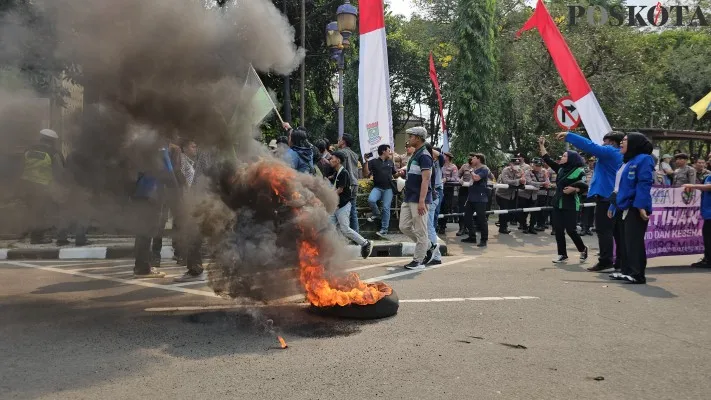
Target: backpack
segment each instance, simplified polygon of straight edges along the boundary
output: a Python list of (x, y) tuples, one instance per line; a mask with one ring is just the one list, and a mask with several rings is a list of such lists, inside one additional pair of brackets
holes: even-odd
[(27, 150), (24, 155), (24, 169), (21, 179), (31, 182), (43, 185), (48, 185), (53, 182), (52, 159), (50, 154), (44, 151), (38, 150)]

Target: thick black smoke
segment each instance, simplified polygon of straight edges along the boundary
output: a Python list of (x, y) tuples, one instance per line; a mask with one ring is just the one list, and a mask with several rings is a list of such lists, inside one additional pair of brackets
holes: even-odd
[[(56, 31), (58, 42), (55, 57), (75, 65), (77, 82), (83, 86), (84, 110), (73, 126), (65, 127), (65, 138), (71, 146), (69, 176), (62, 184), (69, 193), (64, 202), (64, 212), (89, 214), (104, 229), (130, 230), (143, 221), (132, 220), (131, 205), (124, 202), (138, 172), (147, 167), (157, 148), (179, 137), (191, 137), (203, 148), (216, 149), (220, 159), (231, 161), (214, 169), (216, 175), (230, 176), (228, 185), (214, 179), (211, 191), (203, 180), (203, 190), (193, 190), (186, 202), (190, 219), (183, 224), (198, 226), (207, 234), (217, 255), (219, 269), (213, 273), (215, 289), (237, 297), (263, 298), (269, 286), (274, 286), (274, 277), (264, 278), (254, 272), (293, 267), (299, 262), (295, 252), (298, 234), (295, 223), (322, 231), (328, 230), (327, 217), (335, 206), (335, 196), (325, 183), (305, 175), (292, 175), (288, 186), (308, 201), (308, 212), (274, 218), (283, 206), (271, 200), (271, 189), (256, 176), (254, 166), (283, 166), (282, 162), (272, 158), (254, 138), (258, 132), (250, 121), (253, 86), (246, 83), (250, 64), (258, 71), (288, 74), (298, 66), (304, 52), (293, 44), (294, 32), (283, 15), (268, 0), (238, 0), (220, 8), (208, 7), (200, 0), (40, 0), (34, 3)], [(27, 30), (17, 30), (8, 38), (19, 43), (26, 39)], [(325, 258), (334, 256), (325, 244)], [(250, 273), (256, 277), (250, 282), (243, 282)]]

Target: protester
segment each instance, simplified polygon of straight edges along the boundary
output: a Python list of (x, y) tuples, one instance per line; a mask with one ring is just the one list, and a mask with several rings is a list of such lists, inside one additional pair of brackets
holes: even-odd
[(476, 231), (474, 228), (474, 221), (476, 218), (476, 224), (479, 228), (481, 232), (481, 240), (477, 246), (483, 248), (487, 246), (488, 236), (488, 224), (486, 218), (486, 209), (489, 198), (487, 187), (487, 181), (490, 174), (490, 170), (485, 164), (486, 160), (484, 155), (480, 153), (474, 153), (469, 159), (469, 164), (471, 168), (472, 185), (469, 187), (464, 217), (468, 230), (468, 237), (461, 240), (463, 243), (477, 243), (476, 236)]
[(596, 203), (595, 212), (595, 223), (600, 253), (598, 262), (587, 270), (593, 272), (598, 272), (613, 268), (616, 264), (613, 259), (613, 249), (616, 244), (618, 248), (621, 244), (614, 236), (614, 221), (606, 217), (610, 204), (610, 197), (614, 188), (616, 174), (622, 164), (622, 155), (620, 151), (620, 147), (624, 134), (615, 130), (603, 136), (603, 144), (599, 145), (586, 138), (571, 132), (562, 132), (557, 135), (559, 140), (564, 140), (580, 150), (597, 157), (592, 180), (587, 182), (589, 186), (588, 198)]
[[(497, 188), (496, 193), (496, 199), (500, 209), (504, 210), (516, 208), (516, 199), (518, 187), (526, 184), (526, 179), (522, 168), (520, 159), (515, 157), (510, 160), (509, 165), (503, 168), (499, 177), (499, 183), (509, 185), (509, 188)], [(515, 221), (521, 217), (505, 214), (499, 214), (499, 234), (509, 234), (512, 232), (508, 230), (508, 222)]]
[(316, 146), (319, 152), (320, 158), (316, 164), (320, 171), (323, 177), (330, 178), (335, 172), (331, 166), (330, 161), (331, 154), (328, 150), (328, 145), (325, 139), (321, 139), (316, 142)]
[(686, 184), (683, 186), (686, 191), (692, 191), (697, 190), (701, 191), (701, 196), (700, 207), (701, 215), (704, 221), (702, 230), (702, 234), (704, 246), (704, 254), (702, 259), (695, 263), (691, 264), (692, 267), (701, 268), (711, 268), (711, 192), (711, 175), (707, 175), (703, 183), (699, 184)]
[(406, 140), (405, 147), (405, 154), (395, 155), (394, 158), (394, 162), (398, 170), (406, 168), (408, 162), (414, 151), (414, 147)]
[(653, 183), (654, 171), (654, 162), (651, 156), (653, 145), (645, 136), (639, 133), (629, 133), (622, 142), (620, 151), (624, 156), (623, 160), (624, 164), (617, 172), (613, 197), (608, 214), (608, 218), (615, 218), (619, 231), (619, 236), (622, 240), (621, 245), (617, 247), (618, 258), (621, 272), (613, 272), (610, 277), (616, 280), (622, 280), (634, 284), (646, 284), (645, 272), (647, 261), (644, 239), (652, 209), (651, 187)]
[(162, 214), (166, 211), (164, 206), (167, 198), (174, 195), (178, 187), (178, 183), (170, 156), (168, 146), (159, 149), (147, 169), (139, 174), (136, 184), (136, 189), (132, 197), (135, 205), (138, 224), (134, 247), (135, 257), (134, 278), (164, 278), (165, 273), (157, 271), (151, 264), (155, 264), (156, 260), (152, 255), (151, 249), (159, 248), (157, 241), (162, 241), (161, 232), (161, 222), (166, 223)]
[[(544, 169), (542, 168), (543, 162), (537, 158), (532, 161), (531, 169), (527, 172), (526, 177), (527, 184), (536, 188), (538, 190), (529, 191), (525, 191), (521, 194), (530, 196), (530, 200), (528, 204), (531, 206), (541, 207), (542, 206), (539, 201), (550, 186), (550, 182)], [(532, 234), (536, 234), (539, 232), (534, 227), (543, 225), (543, 212), (541, 211), (530, 213), (530, 222), (527, 230), (524, 230), (524, 233)]]
[(64, 161), (59, 151), (58, 135), (51, 129), (42, 129), (40, 134), (38, 143), (32, 145), (24, 154), (24, 165), (23, 172), (21, 177), (25, 202), (29, 211), (30, 223), (30, 244), (47, 244), (52, 243), (52, 239), (44, 236), (50, 230), (57, 219), (59, 210), (57, 204), (52, 195), (53, 187), (58, 186), (64, 171)]
[(433, 247), (431, 261), (426, 265), (437, 265), (441, 264), (441, 254), (437, 245), (439, 241), (436, 230), (437, 223), (437, 219), (443, 194), (442, 172), (441, 168), (444, 163), (444, 156), (440, 153), (441, 149), (432, 147), (430, 143), (425, 143), (426, 148), (433, 160), (433, 167), (430, 180), (432, 188), (432, 202), (429, 207), (428, 212), (428, 237)]
[(292, 168), (301, 173), (315, 174), (315, 168), (313, 162), (313, 158), (314, 154), (312, 146), (309, 142), (307, 132), (302, 128), (292, 129), (288, 122), (283, 125), (289, 133), (288, 140), (289, 148), (285, 154), (286, 160)]
[[(384, 235), (388, 233), (391, 213), (391, 207), (394, 195), (393, 186), (393, 177), (398, 173), (392, 160), (392, 152), (389, 144), (382, 144), (377, 149), (379, 157), (370, 160), (365, 164), (363, 174), (365, 178), (373, 177), (373, 188), (370, 193), (368, 198), (368, 202), (372, 212), (372, 216), (367, 218), (370, 223), (380, 219), (380, 228), (378, 232), (379, 235)], [(377, 203), (382, 200), (383, 208), (381, 213)]]
[(341, 150), (333, 153), (330, 160), (332, 168), (336, 171), (331, 182), (337, 193), (339, 198), (338, 207), (332, 217), (331, 215), (331, 220), (338, 228), (343, 235), (357, 244), (361, 246), (361, 256), (365, 259), (371, 255), (372, 251), (372, 243), (365, 239), (350, 227), (350, 219), (352, 203), (351, 202), (353, 197), (351, 181), (351, 174), (346, 171), (344, 165), (347, 160), (346, 154)]
[(660, 169), (665, 177), (664, 185), (671, 185), (674, 175), (674, 170), (671, 165), (672, 160), (672, 156), (669, 154), (665, 154), (662, 156), (662, 160), (660, 164)]
[[(443, 192), (443, 198), (440, 207), (442, 213), (447, 214), (451, 213), (453, 208), (453, 204), (455, 187), (451, 184), (455, 184), (459, 182), (458, 168), (453, 162), (454, 156), (448, 152), (444, 152), (445, 165), (442, 168), (442, 174), (444, 183)], [(448, 220), (447, 218), (438, 219), (438, 233), (443, 234), (446, 232), (446, 227)]]
[(707, 176), (711, 175), (711, 171), (705, 168), (707, 167), (706, 161), (700, 157), (694, 161), (693, 167), (695, 171), (696, 181), (692, 183), (699, 184), (703, 184)]
[[(458, 192), (458, 212), (461, 213), (465, 211), (469, 188), (473, 183), (473, 171), (469, 161), (461, 166), (458, 173), (459, 177), (460, 185)], [(456, 234), (456, 236), (461, 236), (468, 233), (467, 223), (466, 219), (459, 217), (459, 230)], [(468, 160), (470, 160), (475, 153), (469, 153)]]
[(359, 169), (358, 166), (359, 160), (357, 154), (350, 149), (354, 143), (353, 136), (345, 132), (338, 143), (339, 150), (346, 156), (346, 160), (344, 164), (345, 169), (351, 176), (351, 191), (352, 197), (350, 215), (350, 226), (355, 232), (359, 232), (359, 225), (358, 220), (356, 200), (358, 192), (358, 173)]
[[(580, 214), (581, 232), (581, 236), (586, 236), (584, 235), (592, 236), (593, 234), (591, 230), (595, 224), (594, 225), (595, 209), (592, 207), (583, 207)], [(589, 157), (585, 169), (585, 181), (589, 186), (594, 178), (594, 170), (596, 163), (595, 157)], [(587, 191), (581, 194), (587, 198), (591, 197)]]
[(405, 191), (400, 213), (399, 228), (403, 233), (416, 243), (413, 260), (404, 267), (408, 269), (424, 269), (426, 264), (431, 260), (433, 251), (438, 244), (432, 244), (428, 238), (427, 226), (428, 216), (428, 208), (432, 202), (432, 193), (430, 181), (433, 164), (432, 156), (425, 150), (426, 131), (424, 127), (412, 127), (405, 132), (409, 135), (409, 142), (415, 150), (406, 167), (406, 176)]
[(685, 184), (691, 184), (696, 183), (696, 172), (694, 168), (688, 165), (689, 157), (686, 153), (680, 153), (676, 154), (674, 158), (677, 168), (674, 172), (672, 185), (675, 187), (679, 187)]
[(585, 262), (588, 257), (588, 250), (577, 232), (576, 225), (577, 215), (580, 210), (580, 204), (579, 193), (587, 190), (587, 185), (583, 182), (584, 174), (584, 161), (578, 153), (570, 150), (565, 152), (558, 163), (549, 156), (545, 147), (545, 138), (541, 137), (539, 141), (540, 152), (543, 159), (552, 169), (558, 168), (556, 190), (552, 200), (553, 204), (552, 219), (557, 245), (558, 256), (552, 262), (561, 263), (567, 262), (568, 258), (566, 246), (565, 234), (567, 233), (580, 253), (580, 262)]

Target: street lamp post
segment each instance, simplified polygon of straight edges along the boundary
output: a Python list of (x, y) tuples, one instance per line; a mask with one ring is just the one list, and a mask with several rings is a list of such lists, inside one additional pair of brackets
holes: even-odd
[(339, 95), (338, 116), (338, 138), (341, 139), (344, 133), (344, 106), (343, 81), (345, 62), (345, 52), (350, 46), (350, 38), (355, 30), (357, 23), (357, 8), (350, 4), (350, 0), (345, 0), (344, 4), (338, 7), (337, 12), (337, 20), (328, 24), (326, 28), (326, 43), (331, 52), (331, 58), (337, 63), (338, 69), (338, 91)]

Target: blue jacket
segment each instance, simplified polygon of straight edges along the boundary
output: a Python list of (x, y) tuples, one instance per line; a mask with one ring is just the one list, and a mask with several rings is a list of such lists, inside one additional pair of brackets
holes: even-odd
[(623, 164), (623, 157), (618, 148), (611, 145), (599, 145), (586, 138), (570, 132), (566, 136), (566, 141), (583, 152), (593, 155), (597, 158), (592, 180), (589, 184), (588, 198), (598, 196), (604, 199), (608, 199), (613, 191), (615, 182), (616, 173)]
[[(711, 192), (701, 191), (701, 201), (700, 205), (702, 218), (705, 220), (711, 220)], [(707, 185), (711, 183), (711, 174), (705, 178), (703, 183)]]
[(615, 204), (611, 204), (609, 210), (614, 213), (617, 210), (626, 210), (631, 208), (644, 209), (651, 215), (652, 209), (651, 187), (654, 181), (655, 164), (651, 155), (639, 154), (627, 163), (624, 167), (620, 181), (619, 189), (617, 193)]
[(308, 174), (312, 172), (314, 167), (313, 162), (313, 152), (311, 148), (305, 147), (299, 147), (293, 146), (287, 150), (286, 154), (287, 160), (292, 167), (299, 172), (306, 173)]
[(162, 148), (159, 150), (161, 159), (160, 165), (164, 170), (139, 172), (133, 197), (147, 199), (156, 199), (161, 196), (162, 189), (166, 187), (177, 187), (175, 180), (174, 169), (170, 157), (168, 148)]

